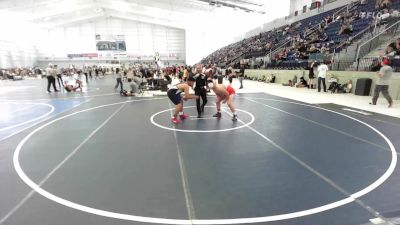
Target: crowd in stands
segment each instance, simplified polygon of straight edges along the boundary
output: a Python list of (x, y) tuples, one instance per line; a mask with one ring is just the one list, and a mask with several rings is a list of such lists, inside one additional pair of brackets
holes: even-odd
[(24, 77), (33, 77), (37, 75), (42, 73), (42, 70), (38, 68), (17, 68), (1, 69), (0, 67), (0, 79), (21, 79)]
[(397, 39), (397, 40), (391, 43), (386, 47), (385, 51), (385, 55), (391, 57), (400, 57), (400, 37), (398, 38)]
[[(204, 64), (224, 64), (237, 63), (237, 58), (267, 57), (270, 67), (276, 65), (284, 61), (304, 61), (313, 60), (316, 58), (322, 61), (328, 60), (333, 52), (338, 52), (352, 43), (359, 32), (367, 30), (375, 26), (375, 22), (379, 25), (386, 24), (394, 20), (398, 20), (400, 4), (393, 4), (391, 0), (359, 0), (348, 8), (341, 8), (324, 12), (315, 16), (267, 32), (263, 32), (257, 35), (232, 44), (222, 48), (211, 54), (201, 61)], [(289, 41), (291, 45), (281, 48), (276, 48)], [(274, 55), (268, 55), (275, 50)], [(265, 67), (256, 65), (255, 67)]]

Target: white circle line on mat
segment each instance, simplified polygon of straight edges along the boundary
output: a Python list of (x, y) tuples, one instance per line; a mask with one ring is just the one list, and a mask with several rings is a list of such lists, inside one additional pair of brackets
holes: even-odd
[[(15, 169), (18, 174), (23, 181), (34, 190), (41, 195), (53, 201), (68, 207), (88, 213), (116, 219), (161, 224), (236, 224), (255, 223), (276, 221), (297, 218), (318, 213), (339, 207), (352, 202), (356, 199), (370, 192), (387, 180), (393, 172), (397, 163), (397, 157), (396, 150), (391, 141), (377, 129), (366, 123), (350, 116), (331, 110), (318, 107), (294, 102), (271, 99), (263, 99), (266, 100), (277, 101), (300, 105), (319, 109), (341, 115), (364, 125), (371, 129), (382, 137), (386, 141), (390, 148), (392, 158), (389, 167), (381, 177), (370, 185), (346, 198), (321, 206), (305, 210), (289, 213), (269, 216), (227, 219), (196, 219), (192, 220), (182, 219), (175, 219), (148, 217), (139, 216), (108, 211), (90, 207), (67, 200), (53, 194), (45, 190), (29, 178), (23, 171), (19, 162), (19, 155), (23, 146), (28, 139), (37, 132), (55, 122), (74, 115), (91, 110), (124, 103), (137, 101), (135, 100), (103, 105), (83, 110), (66, 115), (51, 121), (37, 128), (27, 135), (18, 145), (15, 150), (13, 157), (13, 161)], [(259, 98), (251, 98), (254, 99), (261, 99)]]
[(6, 127), (0, 128), (0, 131), (4, 131), (7, 130), (24, 125), (41, 119), (46, 117), (52, 113), (53, 113), (55, 109), (52, 105), (44, 103), (6, 103), (9, 104), (25, 104), (40, 105), (45, 106), (49, 108), (50, 108), (50, 110), (44, 114), (40, 116), (36, 117), (26, 121), (16, 124)]
[[(150, 120), (152, 124), (163, 129), (174, 131), (190, 133), (210, 133), (223, 132), (235, 130), (240, 129), (246, 127), (250, 125), (255, 121), (255, 116), (250, 113), (244, 110), (238, 109), (235, 110), (241, 112), (242, 112), (250, 116), (251, 120), (247, 123), (240, 126), (235, 127), (231, 128), (221, 129), (215, 130), (217, 129), (211, 130), (199, 130), (181, 129), (175, 128), (164, 126), (154, 121), (154, 118), (158, 115), (162, 113), (174, 110), (172, 107), (171, 109), (169, 109), (163, 110), (154, 114), (150, 117)], [(196, 106), (186, 106), (188, 107), (183, 107), (186, 108), (193, 108)], [(216, 120), (218, 119), (216, 118), (215, 118)], [(212, 106), (207, 106), (210, 107)]]

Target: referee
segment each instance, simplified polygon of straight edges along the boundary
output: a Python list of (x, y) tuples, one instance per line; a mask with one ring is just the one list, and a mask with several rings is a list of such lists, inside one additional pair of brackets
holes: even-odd
[(207, 92), (206, 88), (207, 82), (205, 74), (202, 73), (202, 69), (200, 65), (199, 64), (196, 68), (195, 83), (195, 89), (194, 87), (195, 95), (202, 97), (201, 98), (203, 103), (200, 106), (200, 98), (196, 99), (196, 103), (198, 115), (198, 118), (202, 118), (201, 117), (202, 112), (204, 112), (204, 108), (207, 102)]

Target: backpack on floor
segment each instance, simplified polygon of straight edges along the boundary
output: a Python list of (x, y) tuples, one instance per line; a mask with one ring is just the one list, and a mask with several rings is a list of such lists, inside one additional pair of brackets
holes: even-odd
[(346, 93), (345, 87), (346, 89), (347, 84), (342, 84), (344, 85), (338, 85), (336, 89), (336, 92), (339, 93)]
[(126, 97), (127, 95), (127, 91), (125, 90), (121, 90), (120, 93), (120, 95)]

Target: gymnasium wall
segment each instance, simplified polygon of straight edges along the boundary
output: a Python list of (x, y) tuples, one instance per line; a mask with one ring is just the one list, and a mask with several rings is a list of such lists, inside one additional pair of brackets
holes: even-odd
[[(245, 75), (249, 77), (256, 77), (256, 78), (273, 74), (276, 76), (276, 83), (282, 84), (283, 83), (288, 83), (288, 80), (291, 80), (295, 75), (299, 78), (304, 75), (304, 79), (308, 80), (308, 71), (302, 70), (253, 70), (247, 69), (249, 70), (245, 70)], [(370, 78), (373, 80), (370, 95), (373, 95), (373, 91), (377, 77), (377, 72), (366, 72), (344, 71), (329, 71), (327, 74), (327, 80), (332, 74), (339, 79), (339, 83), (344, 84), (351, 78), (353, 85), (353, 95), (354, 93), (355, 87), (357, 79), (362, 78)], [(400, 73), (395, 73), (392, 77), (390, 86), (389, 91), (393, 99), (400, 100)], [(327, 88), (329, 85), (327, 82)]]
[(2, 31), (0, 37), (0, 68), (4, 68), (17, 67), (21, 66), (24, 67), (32, 67), (36, 63), (37, 59), (37, 50), (34, 45), (37, 39), (37, 35), (34, 35), (38, 28), (33, 24), (28, 23), (19, 21), (18, 18), (10, 17), (5, 17), (4, 15), (0, 15), (0, 24)]
[(142, 55), (154, 55), (157, 51), (161, 55), (166, 55), (185, 60), (185, 30), (181, 29), (146, 23), (120, 19), (112, 18), (105, 18), (100, 20), (56, 28), (48, 30), (41, 34), (43, 38), (38, 44), (39, 56), (41, 60), (45, 59), (60, 58), (67, 58), (67, 54), (97, 53), (95, 36), (96, 34), (105, 35), (125, 35), (126, 49), (126, 54), (133, 58)]

